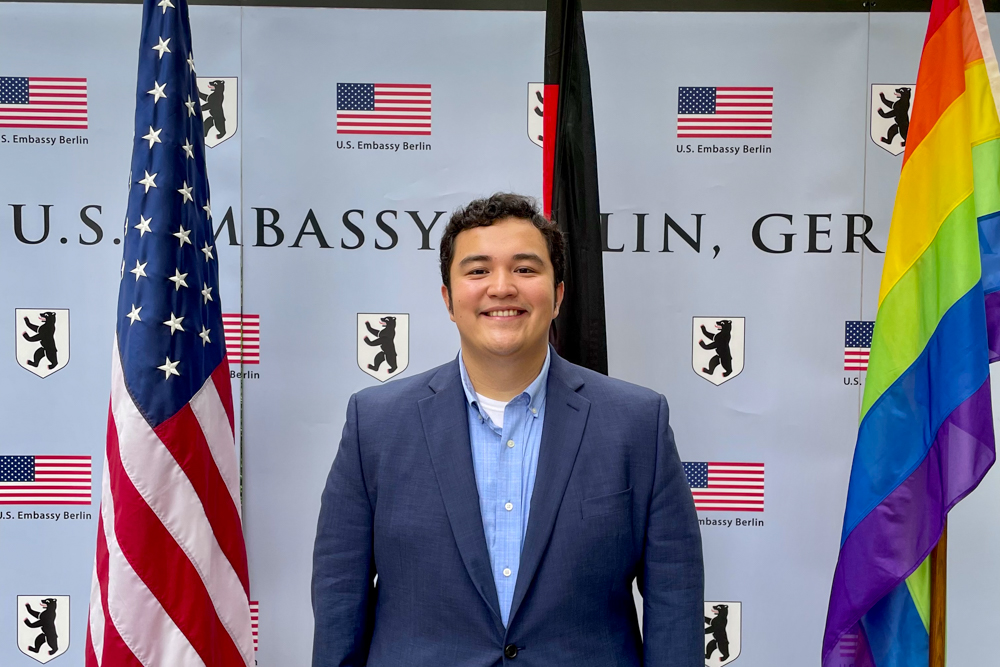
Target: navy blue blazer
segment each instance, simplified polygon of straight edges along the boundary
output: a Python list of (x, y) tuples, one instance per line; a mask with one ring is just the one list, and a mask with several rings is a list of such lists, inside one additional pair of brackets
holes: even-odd
[[(704, 655), (703, 570), (700, 532), (694, 505), (669, 426), (667, 400), (651, 390), (615, 380), (567, 362), (553, 353), (547, 387), (547, 402), (534, 491), (508, 626), (503, 627), (481, 518), (468, 429), (468, 414), (457, 359), (429, 372), (358, 392), (350, 399), (343, 436), (323, 493), (313, 560), (312, 599), (315, 621), (313, 666), (425, 667), (610, 667), (614, 666), (701, 667)], [(641, 636), (631, 589), (635, 578), (643, 598), (643, 627)]]

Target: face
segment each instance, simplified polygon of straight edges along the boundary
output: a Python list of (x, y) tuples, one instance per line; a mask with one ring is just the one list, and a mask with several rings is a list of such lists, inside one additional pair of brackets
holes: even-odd
[(554, 273), (545, 240), (540, 231), (529, 221), (516, 218), (505, 218), (489, 226), (464, 230), (456, 236), (454, 258), (450, 269), (451, 295), (450, 304), (447, 289), (442, 285), (442, 295), (459, 332), (465, 353), (497, 357), (509, 357), (521, 354), (543, 353), (547, 343), (550, 324), (556, 315), (563, 296), (564, 284), (554, 285)]

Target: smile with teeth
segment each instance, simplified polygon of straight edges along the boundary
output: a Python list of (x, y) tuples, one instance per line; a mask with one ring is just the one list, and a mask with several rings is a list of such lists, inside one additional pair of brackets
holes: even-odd
[(494, 318), (507, 317), (515, 317), (527, 311), (517, 309), (508, 309), (504, 310), (499, 310), (491, 311), (484, 313), (485, 316)]

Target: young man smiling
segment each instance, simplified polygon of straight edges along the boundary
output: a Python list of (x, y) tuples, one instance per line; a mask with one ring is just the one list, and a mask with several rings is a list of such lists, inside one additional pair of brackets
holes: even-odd
[[(541, 667), (700, 667), (703, 659), (703, 577), (700, 535), (693, 502), (673, 441), (664, 397), (565, 362), (548, 345), (548, 331), (563, 298), (564, 242), (560, 231), (524, 196), (499, 194), (471, 203), (453, 215), (441, 239), (442, 296), (462, 341), (457, 360), (423, 374), (365, 390), (351, 397), (342, 440), (324, 491), (315, 548), (312, 592), (315, 624), (313, 665), (488, 667), (520, 664)], [(644, 599), (641, 635), (632, 594), (635, 579)]]

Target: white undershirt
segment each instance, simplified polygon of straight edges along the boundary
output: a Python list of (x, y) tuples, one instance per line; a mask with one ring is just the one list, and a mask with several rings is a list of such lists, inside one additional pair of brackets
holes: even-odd
[(476, 394), (478, 402), (484, 411), (488, 414), (495, 425), (502, 429), (503, 425), (505, 408), (510, 401), (501, 401), (483, 396), (477, 392)]

